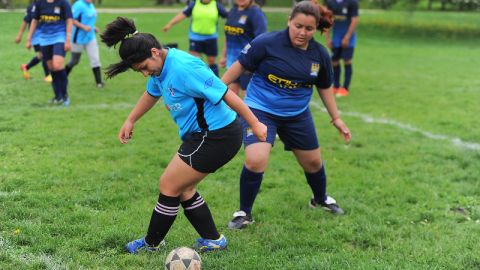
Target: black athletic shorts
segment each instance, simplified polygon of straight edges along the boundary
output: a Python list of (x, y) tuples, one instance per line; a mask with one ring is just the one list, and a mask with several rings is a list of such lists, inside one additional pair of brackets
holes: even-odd
[(204, 173), (212, 173), (230, 161), (238, 152), (242, 144), (242, 128), (239, 119), (237, 118), (230, 124), (220, 129), (215, 130), (198, 132), (187, 134), (184, 138), (184, 140), (177, 153), (183, 161), (197, 171)]

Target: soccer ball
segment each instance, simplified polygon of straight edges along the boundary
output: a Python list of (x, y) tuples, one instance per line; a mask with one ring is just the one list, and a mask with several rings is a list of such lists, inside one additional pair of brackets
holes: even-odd
[(180, 247), (171, 251), (166, 258), (165, 263), (165, 270), (201, 270), (201, 259), (198, 253), (194, 250), (190, 248), (186, 247)]

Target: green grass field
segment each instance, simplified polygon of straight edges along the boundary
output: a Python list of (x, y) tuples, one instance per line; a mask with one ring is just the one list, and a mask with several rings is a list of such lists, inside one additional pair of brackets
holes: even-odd
[[(433, 36), (406, 32), (398, 36), (371, 22), (390, 16), (399, 17), (398, 13), (368, 13), (363, 16), (355, 58), (351, 96), (338, 100), (338, 105), (353, 134), (353, 141), (346, 146), (332, 126), (316, 93), (311, 101), (329, 181), (329, 192), (348, 213), (339, 218), (307, 207), (310, 192), (301, 170), (290, 153), (284, 151), (280, 142), (276, 143), (254, 211), (255, 224), (244, 231), (231, 231), (225, 227), (238, 205), (238, 181), (243, 159), (243, 150), (229, 164), (202, 182), (198, 189), (209, 204), (220, 231), (228, 237), (229, 247), (227, 251), (202, 255), (204, 269), (480, 269), (478, 238), (480, 231), (480, 130), (478, 116), (480, 112), (480, 54), (479, 39), (469, 35)], [(103, 90), (96, 89), (86, 55), (70, 76), (69, 92), (73, 104), (68, 108), (48, 106), (53, 90), (43, 81), (40, 65), (32, 70), (33, 80), (22, 80), (19, 65), (29, 60), (33, 54), (13, 42), (22, 17), (20, 13), (0, 14), (4, 27), (0, 37), (2, 66), (0, 85), (0, 269), (162, 269), (165, 256), (175, 247), (192, 245), (198, 235), (181, 213), (167, 236), (167, 247), (158, 253), (133, 256), (122, 251), (124, 244), (145, 234), (150, 216), (158, 195), (158, 178), (180, 143), (175, 126), (161, 103), (141, 119), (136, 126), (134, 139), (127, 145), (119, 144), (115, 136), (123, 121), (145, 88), (146, 79), (137, 73), (129, 72), (109, 81)], [(163, 42), (179, 42), (181, 49), (187, 49), (186, 22), (176, 26), (168, 35), (161, 33), (161, 26), (174, 14), (128, 14), (135, 19), (140, 31), (152, 32)], [(270, 31), (285, 27), (286, 14), (268, 14)], [(104, 67), (117, 60), (116, 51), (101, 46), (101, 54)], [(418, 20), (442, 25), (445, 14), (419, 14)], [(467, 16), (457, 24), (480, 25), (478, 16)], [(101, 13), (98, 24), (101, 28), (117, 15)]]

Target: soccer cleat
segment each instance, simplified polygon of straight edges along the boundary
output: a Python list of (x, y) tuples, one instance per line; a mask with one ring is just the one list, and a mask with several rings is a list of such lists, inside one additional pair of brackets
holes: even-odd
[(44, 81), (48, 83), (51, 83), (52, 81), (52, 77), (50, 74), (48, 75), (45, 77), (44, 76)]
[(320, 207), (329, 212), (336, 215), (343, 215), (344, 213), (343, 209), (340, 208), (335, 199), (329, 196), (328, 195), (326, 201), (320, 203), (314, 200), (313, 196), (309, 202), (309, 207), (312, 208), (318, 208)]
[(338, 97), (344, 97), (349, 95), (349, 91), (345, 88), (341, 87), (342, 88), (338, 88), (336, 95)]
[(61, 100), (63, 103), (62, 102), (63, 106), (69, 106), (70, 105), (70, 101), (69, 97), (67, 97)]
[(242, 229), (246, 227), (248, 225), (254, 222), (254, 221), (251, 214), (248, 214), (241, 210), (236, 212), (233, 215), (234, 218), (229, 222), (228, 227), (231, 229)]
[(332, 91), (335, 96), (338, 92), (339, 88), (335, 87), (332, 87)]
[(29, 72), (26, 64), (22, 64), (21, 67), (21, 68), (23, 75), (24, 79), (29, 80), (30, 78)]
[(195, 245), (194, 243), (194, 248), (198, 250), (200, 252), (205, 252), (217, 250), (221, 250), (226, 249), (227, 245), (227, 241), (224, 235), (221, 235), (219, 239), (215, 240), (200, 238), (197, 239)]
[(165, 245), (165, 243), (163, 239), (157, 246), (149, 245), (145, 242), (145, 238), (143, 236), (142, 238), (129, 242), (125, 247), (125, 248), (129, 253), (134, 254), (138, 254), (138, 252), (143, 251), (148, 251), (153, 252), (159, 250), (161, 246)]
[(104, 83), (99, 83), (95, 85), (97, 86), (96, 87), (100, 89), (100, 88), (104, 88)]
[(54, 97), (55, 98), (53, 98), (48, 102), (52, 105), (59, 105), (63, 103), (63, 100), (62, 99), (58, 99)]

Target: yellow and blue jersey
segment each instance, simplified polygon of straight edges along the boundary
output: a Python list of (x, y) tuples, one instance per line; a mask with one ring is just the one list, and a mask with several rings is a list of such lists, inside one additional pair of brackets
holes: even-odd
[(45, 46), (52, 45), (56, 43), (64, 43), (66, 39), (66, 20), (72, 18), (71, 5), (65, 0), (54, 0), (51, 4), (46, 0), (39, 0), (34, 3), (36, 7), (32, 18), (37, 20), (41, 26), (40, 45)]
[(205, 23), (211, 24), (211, 26), (215, 28), (214, 33), (210, 34), (205, 34), (197, 33), (192, 29), (192, 25), (195, 19), (195, 14), (193, 14), (194, 9), (196, 4), (203, 5), (200, 1), (192, 1), (188, 6), (184, 8), (183, 13), (186, 17), (191, 17), (191, 23), (189, 29), (189, 39), (193, 40), (200, 41), (211, 39), (218, 38), (218, 16), (223, 18), (227, 18), (228, 12), (221, 3), (216, 2), (216, 9), (219, 15), (215, 17), (209, 16), (212, 14), (202, 14), (211, 18), (211, 21)]
[[(35, 3), (31, 3), (27, 8), (25, 12), (24, 21), (26, 23), (30, 26), (33, 17), (33, 13), (34, 13), (36, 8)], [(37, 27), (33, 33), (31, 41), (32, 45), (38, 45), (40, 44), (41, 26), (42, 25), (37, 25)]]
[(312, 38), (306, 50), (294, 47), (291, 43), (287, 27), (286, 30), (267, 33), (263, 34), (256, 38), (242, 50), (238, 60), (245, 69), (254, 73), (247, 89), (247, 94), (244, 101), (248, 106), (275, 115), (285, 117), (295, 116), (305, 111), (308, 107), (314, 85), (321, 89), (329, 88), (332, 84), (333, 74), (330, 57), (326, 48)]
[[(333, 47), (341, 47), (341, 43), (343, 38), (347, 32), (349, 27), (351, 23), (351, 19), (358, 16), (358, 0), (327, 0), (327, 7), (333, 12), (334, 16), (334, 23), (332, 31), (332, 41)], [(355, 47), (356, 43), (356, 33), (354, 32), (350, 38), (350, 42), (348, 47)]]
[(161, 74), (158, 76), (151, 76), (147, 83), (147, 92), (154, 97), (162, 97), (166, 108), (177, 125), (179, 129), (179, 134), (182, 139), (189, 133), (211, 130), (216, 130), (225, 127), (236, 119), (236, 113), (227, 106), (223, 99), (228, 89), (226, 85), (217, 77), (205, 63), (196, 57), (182, 51), (169, 48)]
[(83, 24), (92, 28), (88, 33), (74, 25), (72, 29), (72, 42), (78, 44), (86, 44), (95, 39), (96, 38), (95, 33), (95, 26), (97, 18), (97, 12), (94, 5), (84, 0), (78, 0), (73, 4), (72, 8), (73, 18)]
[(227, 49), (226, 53), (227, 57), (227, 68), (229, 68), (237, 59), (242, 49), (256, 37), (263, 33), (265, 33), (267, 29), (267, 22), (264, 14), (258, 6), (252, 6), (248, 8), (240, 11), (237, 7), (233, 7), (230, 11), (226, 22), (224, 28), (227, 45)]

